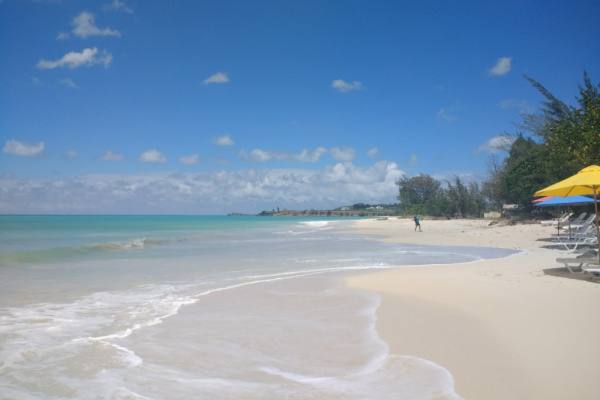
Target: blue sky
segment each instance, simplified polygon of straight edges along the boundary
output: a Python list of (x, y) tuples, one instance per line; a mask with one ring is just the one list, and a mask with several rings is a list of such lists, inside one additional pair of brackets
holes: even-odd
[(256, 213), (266, 209), (321, 209), (356, 203), (396, 203), (397, 178), (425, 173), (441, 180), (457, 175), (467, 181), (486, 179), (486, 164), (491, 154), (504, 158), (497, 148), (503, 134), (516, 134), (520, 113), (537, 111), (543, 98), (522, 76), (526, 75), (538, 81), (564, 102), (573, 104), (585, 69), (594, 83), (600, 81), (600, 4), (596, 1), (316, 1), (0, 0), (0, 213), (199, 214)]

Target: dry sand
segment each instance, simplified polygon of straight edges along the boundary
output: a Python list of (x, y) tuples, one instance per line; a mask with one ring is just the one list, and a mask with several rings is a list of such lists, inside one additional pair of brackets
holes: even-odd
[(509, 399), (579, 399), (600, 399), (600, 388), (596, 385), (600, 372), (600, 284), (585, 274), (568, 272), (555, 258), (576, 255), (556, 249), (549, 239), (556, 229), (538, 224), (507, 226), (491, 225), (489, 220), (421, 220), (423, 232), (414, 232), (414, 221), (407, 219), (391, 218), (387, 220), (358, 220), (355, 225), (361, 232), (380, 236), (385, 242), (499, 247), (523, 249), (522, 253), (507, 258), (455, 265), (400, 267), (348, 278), (349, 286), (375, 291), (382, 296), (377, 323), (378, 334), (388, 343), (392, 354), (417, 356), (434, 362), (449, 370), (455, 380), (455, 391), (468, 400)]

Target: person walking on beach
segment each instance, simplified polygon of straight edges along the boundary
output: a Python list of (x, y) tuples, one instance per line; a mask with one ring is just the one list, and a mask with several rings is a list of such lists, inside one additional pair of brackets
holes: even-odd
[(415, 233), (417, 229), (417, 227), (419, 228), (419, 232), (421, 232), (421, 228), (419, 219), (421, 215), (417, 214), (414, 216), (415, 226)]

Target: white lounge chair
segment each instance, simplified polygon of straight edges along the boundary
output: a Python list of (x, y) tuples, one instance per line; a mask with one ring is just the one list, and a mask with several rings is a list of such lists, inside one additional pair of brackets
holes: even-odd
[(560, 241), (566, 239), (577, 239), (582, 238), (591, 237), (595, 236), (595, 227), (593, 224), (586, 225), (573, 230), (569, 233), (553, 234), (552, 236), (554, 241)]
[[(600, 265), (598, 255), (593, 251), (589, 254), (585, 254), (581, 256), (576, 257), (562, 258), (557, 258), (556, 261), (564, 264), (568, 271), (572, 273), (577, 272), (585, 272), (585, 270), (594, 269), (598, 269), (600, 272)], [(578, 268), (578, 271), (574, 271), (574, 268)]]
[(572, 213), (568, 213), (563, 216), (557, 219), (548, 220), (539, 222), (543, 225), (555, 226), (564, 224), (566, 222), (568, 223), (569, 218), (574, 214)]
[(575, 218), (569, 222), (571, 222), (571, 224), (576, 224), (581, 223), (587, 214), (586, 212), (582, 212), (577, 218)]
[(573, 220), (570, 224), (566, 225), (562, 225), (561, 228), (566, 230), (571, 229), (571, 230), (578, 229), (588, 226), (593, 224), (595, 218), (595, 214), (591, 214), (588, 218), (579, 222), (574, 222)]
[(597, 245), (597, 238), (594, 236), (587, 236), (587, 237), (571, 239), (572, 240), (566, 239), (554, 241), (556, 242), (554, 243), (560, 247), (563, 246), (568, 250), (576, 250), (580, 246), (586, 246)]
[[(595, 280), (600, 280), (600, 264), (597, 263), (591, 267), (582, 267), (581, 270), (583, 273), (587, 273), (588, 274)], [(591, 265), (593, 264), (589, 264), (587, 265)]]

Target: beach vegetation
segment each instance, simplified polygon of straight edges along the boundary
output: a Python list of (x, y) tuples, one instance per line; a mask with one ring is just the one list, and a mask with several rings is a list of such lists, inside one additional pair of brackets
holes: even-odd
[(437, 180), (427, 174), (421, 174), (411, 178), (404, 176), (396, 182), (399, 187), (399, 193), (398, 198), (403, 208), (407, 208), (413, 205), (424, 205), (431, 201), (436, 200), (441, 194), (441, 183)]
[(486, 207), (486, 202), (479, 185), (477, 182), (470, 182), (466, 184), (461, 181), (459, 177), (455, 175), (453, 182), (447, 181), (447, 188), (445, 191), (445, 195), (450, 201), (454, 207), (456, 216), (459, 217), (467, 216), (474, 217), (481, 217)]
[(464, 184), (457, 175), (452, 181), (446, 181), (446, 186), (429, 175), (423, 174), (410, 178), (405, 176), (396, 182), (399, 187), (400, 212), (404, 215), (421, 214), (432, 216), (457, 217), (479, 217), (485, 209), (485, 199), (477, 183)]
[(586, 71), (583, 72), (583, 84), (578, 85), (579, 94), (576, 98), (576, 106), (569, 105), (555, 96), (540, 83), (525, 75), (526, 80), (541, 93), (545, 100), (541, 102), (541, 108), (533, 113), (523, 113), (521, 123), (515, 124), (519, 130), (506, 158), (502, 161), (495, 157), (491, 158), (488, 164), (489, 179), (482, 184), (482, 191), (489, 205), (498, 210), (505, 203), (519, 203), (531, 208), (531, 201), (536, 191), (568, 177), (590, 165), (600, 165), (600, 84), (593, 84)]
[(542, 144), (536, 142), (531, 138), (524, 138), (520, 133), (512, 146), (506, 159), (502, 179), (502, 190), (504, 194), (503, 198), (506, 203), (529, 204), (532, 198), (532, 194), (541, 187), (543, 187), (553, 183), (553, 174), (549, 173), (549, 165), (548, 151), (547, 147)]

